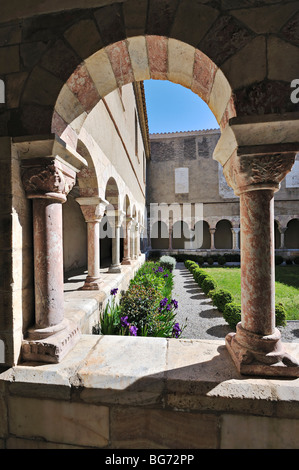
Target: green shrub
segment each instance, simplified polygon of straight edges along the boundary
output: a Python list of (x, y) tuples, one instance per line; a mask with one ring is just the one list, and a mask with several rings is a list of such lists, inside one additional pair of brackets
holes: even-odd
[(126, 292), (122, 293), (120, 304), (122, 311), (122, 315), (128, 317), (127, 322), (134, 325), (138, 328), (138, 335), (147, 328), (148, 330), (148, 335), (151, 335), (151, 324), (154, 318), (157, 313), (162, 296), (161, 292), (152, 287), (146, 287), (142, 285), (136, 285), (132, 284)]
[(219, 256), (217, 260), (219, 266), (220, 265), (222, 266), (226, 264), (226, 258), (223, 256)]
[(197, 273), (196, 280), (197, 284), (198, 282), (199, 287), (202, 287), (202, 285), (205, 279), (207, 278), (211, 278), (211, 277), (207, 272), (203, 271), (204, 272)]
[(214, 263), (214, 259), (212, 257), (208, 257), (210, 258), (207, 258), (207, 262), (209, 265), (213, 265)]
[[(241, 321), (241, 305), (234, 302), (232, 302), (225, 305), (223, 313), (223, 317), (230, 327), (234, 329), (236, 328), (237, 323)], [(275, 316), (276, 326), (286, 326), (286, 311), (284, 305), (280, 303), (275, 305)]]
[(293, 262), (291, 258), (288, 258), (285, 260), (287, 265), (292, 265), (293, 263)]
[(282, 303), (279, 303), (275, 305), (275, 314), (276, 326), (286, 326), (287, 322), (286, 321), (286, 310)]
[(224, 319), (232, 329), (235, 329), (237, 324), (241, 321), (241, 305), (234, 302), (230, 302), (225, 305), (223, 313), (223, 317)]
[(200, 256), (199, 256), (197, 260), (198, 264), (202, 266), (204, 263), (204, 257)]
[(193, 271), (193, 276), (195, 281), (200, 285), (201, 279), (202, 279), (207, 276), (207, 273), (204, 271), (205, 270), (198, 267), (198, 268)]
[(299, 265), (299, 257), (295, 257), (294, 260), (293, 260), (296, 265)]
[(235, 300), (234, 299), (233, 295), (227, 290), (223, 289), (215, 289), (212, 294), (211, 296), (213, 303), (218, 309), (221, 312), (223, 312), (226, 304), (231, 303)]
[(176, 263), (176, 259), (173, 257), (164, 255), (164, 256), (161, 257), (159, 261), (160, 265), (161, 266), (165, 269), (167, 269), (171, 272), (175, 269)]
[(217, 284), (215, 280), (212, 277), (208, 276), (203, 280), (201, 287), (205, 294), (208, 295), (210, 291), (211, 291), (217, 288)]

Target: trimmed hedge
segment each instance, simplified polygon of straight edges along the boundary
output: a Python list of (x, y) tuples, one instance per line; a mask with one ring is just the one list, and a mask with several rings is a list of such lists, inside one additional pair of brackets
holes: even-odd
[(201, 287), (205, 294), (208, 295), (210, 291), (212, 291), (216, 289), (217, 288), (217, 284), (215, 280), (212, 277), (208, 276), (203, 280)]
[(217, 309), (221, 312), (223, 312), (226, 304), (234, 301), (234, 297), (233, 296), (228, 290), (222, 289), (216, 289), (211, 293), (211, 297), (213, 302), (213, 305), (217, 307)]
[[(185, 263), (186, 268), (193, 274), (194, 279), (204, 292), (207, 295), (212, 299), (213, 303), (223, 315), (225, 321), (228, 323), (231, 328), (235, 329), (237, 323), (241, 321), (241, 305), (235, 302), (232, 294), (227, 289), (221, 289), (217, 287), (217, 282), (213, 279), (211, 275), (206, 272), (204, 268), (200, 268), (196, 262), (190, 260), (186, 260)], [(286, 311), (284, 305), (280, 303), (275, 305), (275, 318), (276, 326), (286, 326)], [(298, 258), (298, 264), (299, 262), (299, 256)]]

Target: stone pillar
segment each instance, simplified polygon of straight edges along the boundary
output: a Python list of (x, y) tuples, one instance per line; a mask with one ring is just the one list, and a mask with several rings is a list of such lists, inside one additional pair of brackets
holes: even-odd
[(285, 249), (285, 232), (287, 231), (287, 227), (283, 227), (279, 228), (279, 231), (281, 236), (280, 245), (280, 249)]
[(123, 218), (125, 214), (123, 211), (112, 211), (112, 213), (108, 212), (107, 216), (113, 233), (112, 242), (112, 264), (109, 269), (109, 272), (114, 273), (121, 273), (120, 254), (120, 243), (121, 229)]
[(62, 204), (66, 201), (66, 196), (74, 185), (76, 177), (76, 169), (55, 157), (29, 159), (22, 163), (23, 174), (22, 178), (27, 197), (33, 201), (33, 225), (34, 259), (35, 305), (35, 326), (28, 331), (28, 336), (22, 347), (22, 355), (25, 360), (34, 360), (40, 362), (59, 362), (63, 356), (67, 353), (79, 337), (79, 329), (72, 323), (64, 318), (64, 283), (63, 260)]
[(216, 228), (211, 228), (209, 229), (211, 236), (211, 244), (210, 249), (213, 250), (215, 249), (215, 236)]
[(137, 223), (135, 225), (135, 259), (138, 259), (140, 252), (140, 230), (139, 232), (140, 225), (141, 224)]
[(87, 242), (88, 264), (88, 274), (84, 286), (80, 289), (85, 290), (99, 290), (102, 281), (100, 275), (100, 223), (104, 214), (108, 202), (96, 197), (89, 198), (76, 198), (77, 202), (79, 203), (87, 225)]
[(231, 228), (233, 240), (232, 249), (234, 250), (238, 250), (240, 249), (239, 244), (239, 238), (240, 228), (233, 228), (235, 227)]
[(127, 216), (125, 219), (124, 230), (125, 234), (124, 243), (124, 256), (123, 260), (121, 264), (124, 265), (130, 265), (132, 264), (131, 255), (131, 235), (130, 237), (131, 232), (132, 218)]
[(280, 376), (299, 376), (299, 370), (298, 363), (286, 353), (281, 341), (281, 334), (275, 326), (275, 274), (274, 251), (274, 193), (279, 189), (281, 181), (291, 169), (294, 162), (294, 155), (265, 155), (240, 157), (234, 154), (224, 167), (224, 173), (228, 182), (240, 198), (241, 234), (242, 239), (241, 254), (241, 321), (237, 326), (236, 332), (226, 336), (226, 345), (240, 373), (248, 375)]
[(169, 244), (168, 248), (171, 252), (173, 248), (172, 242), (173, 236), (173, 221), (171, 220), (169, 220)]
[(135, 228), (136, 222), (133, 218), (132, 221), (130, 235), (130, 241), (131, 259), (134, 260), (136, 259), (135, 248), (136, 239), (135, 241), (136, 232)]

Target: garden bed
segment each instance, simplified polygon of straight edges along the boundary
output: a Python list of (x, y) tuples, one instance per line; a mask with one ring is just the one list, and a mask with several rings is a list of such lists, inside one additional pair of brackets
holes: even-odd
[(116, 300), (119, 289), (112, 289), (110, 293), (111, 297), (102, 314), (99, 324), (94, 328), (93, 333), (104, 335), (118, 335), (141, 336), (172, 338), (180, 338), (183, 329), (176, 320), (176, 311), (178, 304), (176, 300), (172, 298), (173, 278), (173, 270), (176, 263), (175, 259), (168, 257), (163, 257), (158, 261), (148, 261), (138, 270), (134, 277), (130, 282), (129, 288), (125, 291), (120, 292), (119, 302)]

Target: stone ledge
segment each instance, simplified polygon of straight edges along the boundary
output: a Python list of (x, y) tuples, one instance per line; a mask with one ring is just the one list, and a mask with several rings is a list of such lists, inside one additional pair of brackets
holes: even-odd
[[(202, 340), (185, 340), (137, 337), (83, 335), (79, 342), (60, 364), (43, 365), (31, 363), (26, 363), (12, 368), (0, 375), (0, 385), (6, 384), (8, 393), (28, 397), (51, 398), (66, 400), (73, 399), (87, 404), (124, 405), (170, 409), (184, 411), (235, 412), (265, 416), (273, 416), (299, 419), (299, 379), (266, 379), (241, 376), (237, 371), (224, 345), (224, 341)], [(299, 359), (299, 343), (284, 343), (286, 350)]]

